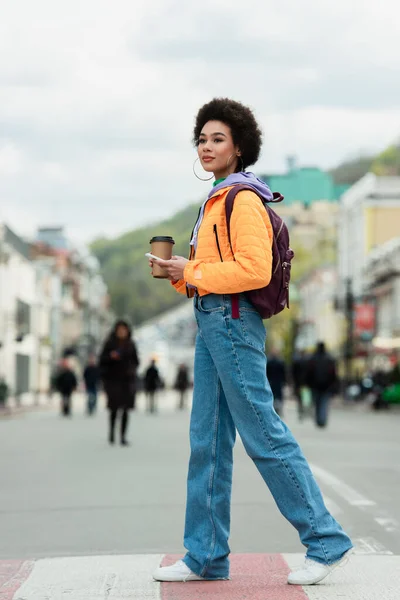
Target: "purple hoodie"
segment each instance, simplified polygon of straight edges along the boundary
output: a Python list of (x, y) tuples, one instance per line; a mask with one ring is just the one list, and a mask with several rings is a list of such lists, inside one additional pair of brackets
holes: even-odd
[(213, 187), (208, 196), (208, 199), (221, 189), (235, 185), (242, 184), (252, 187), (265, 201), (270, 201), (273, 199), (273, 195), (268, 185), (257, 177), (251, 172), (239, 172), (230, 174), (226, 179), (214, 187)]
[(209, 199), (222, 189), (236, 185), (241, 184), (254, 188), (255, 192), (265, 200), (270, 202), (273, 198), (273, 195), (268, 185), (255, 176), (252, 172), (239, 172), (230, 174), (226, 179), (211, 189), (206, 199), (201, 208), (199, 216), (194, 228), (193, 235), (190, 245), (194, 245), (195, 251), (197, 248), (197, 240), (198, 234), (204, 215), (205, 206)]

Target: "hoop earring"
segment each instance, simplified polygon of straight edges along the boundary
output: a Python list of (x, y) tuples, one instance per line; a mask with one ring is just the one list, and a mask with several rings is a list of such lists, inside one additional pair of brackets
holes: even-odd
[(196, 171), (195, 170), (196, 163), (200, 160), (199, 157), (194, 161), (193, 166), (193, 172), (196, 177), (197, 178), (202, 181), (207, 181), (211, 180), (214, 176), (214, 175), (208, 178), (203, 178), (197, 175)]
[(227, 161), (227, 169), (230, 167), (229, 162), (232, 156), (236, 156), (239, 160), (240, 158), (242, 168), (240, 172), (244, 172), (244, 165), (243, 160), (241, 155), (238, 155), (234, 153), (232, 153), (229, 157)]

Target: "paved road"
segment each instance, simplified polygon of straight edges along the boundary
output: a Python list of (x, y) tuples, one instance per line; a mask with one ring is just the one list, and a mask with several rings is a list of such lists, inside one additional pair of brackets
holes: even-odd
[[(130, 432), (132, 447), (109, 446), (106, 441), (106, 413), (103, 408), (95, 418), (85, 417), (79, 397), (72, 420), (60, 419), (55, 408), (0, 421), (0, 559), (32, 559), (52, 557), (181, 553), (185, 495), (185, 480), (189, 450), (187, 434), (189, 412), (177, 413), (174, 409), (175, 400), (169, 392), (160, 402), (160, 413), (155, 417), (143, 412), (143, 398), (139, 402), (139, 410), (134, 414)], [(290, 404), (286, 412), (286, 419), (311, 463), (328, 505), (353, 539), (359, 556), (371, 555), (390, 561), (400, 554), (400, 459), (400, 413), (376, 414), (356, 409), (334, 410), (328, 430), (317, 430), (311, 421), (297, 423), (294, 405)], [(279, 514), (268, 491), (239, 442), (236, 448), (232, 516), (231, 550), (235, 553), (299, 553), (303, 551), (295, 532)]]

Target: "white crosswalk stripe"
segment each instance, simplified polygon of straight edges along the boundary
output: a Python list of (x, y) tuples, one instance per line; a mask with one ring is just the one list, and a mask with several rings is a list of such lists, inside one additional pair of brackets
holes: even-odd
[(44, 559), (37, 561), (29, 578), (15, 595), (14, 600), (57, 600), (61, 599), (76, 600), (121, 600), (125, 598), (132, 600), (160, 600), (160, 585), (152, 580), (151, 573), (160, 562), (163, 555), (153, 555), (76, 557)]

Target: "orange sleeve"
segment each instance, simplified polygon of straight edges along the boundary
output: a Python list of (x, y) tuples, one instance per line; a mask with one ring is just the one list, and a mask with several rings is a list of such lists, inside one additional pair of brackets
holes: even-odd
[(171, 281), (172, 286), (176, 289), (177, 292), (186, 296), (187, 295), (186, 282), (185, 280), (181, 279), (182, 280), (175, 281)]
[(211, 293), (221, 294), (238, 293), (261, 288), (269, 284), (272, 271), (272, 247), (273, 231), (268, 215), (260, 199), (252, 192), (244, 191), (237, 194), (230, 222), (231, 239), (235, 260), (212, 263), (203, 262), (202, 259), (191, 261), (187, 264), (184, 271), (184, 277), (185, 281)]

